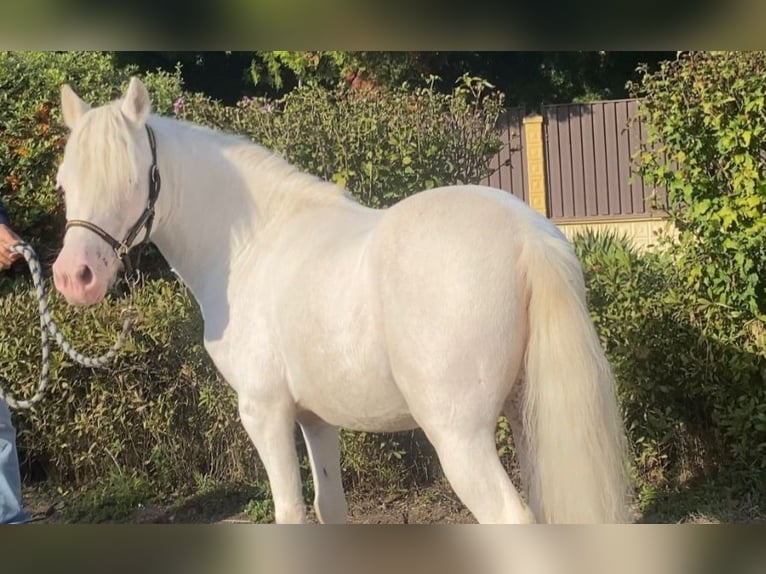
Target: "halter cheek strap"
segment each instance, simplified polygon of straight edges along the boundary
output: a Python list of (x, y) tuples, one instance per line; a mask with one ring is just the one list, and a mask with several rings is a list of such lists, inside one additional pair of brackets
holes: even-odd
[(66, 225), (66, 230), (72, 227), (83, 227), (93, 232), (105, 241), (113, 250), (122, 263), (127, 273), (132, 273), (132, 266), (128, 255), (138, 234), (145, 228), (145, 234), (141, 246), (149, 241), (155, 215), (155, 205), (160, 192), (161, 182), (160, 174), (157, 163), (156, 139), (153, 131), (147, 123), (145, 127), (147, 132), (152, 156), (152, 161), (149, 174), (149, 191), (147, 205), (135, 224), (130, 228), (122, 242), (116, 239), (102, 228), (86, 220), (69, 220)]

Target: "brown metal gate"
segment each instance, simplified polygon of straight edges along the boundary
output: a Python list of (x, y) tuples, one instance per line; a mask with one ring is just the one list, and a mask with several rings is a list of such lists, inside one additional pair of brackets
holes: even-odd
[(510, 192), (519, 198), (528, 202), (528, 184), (527, 161), (525, 150), (525, 140), (523, 126), (525, 111), (522, 107), (508, 109), (499, 120), (497, 129), (504, 145), (497, 155), (490, 161), (490, 167), (493, 171), (492, 175), (481, 182), (484, 184)]
[[(662, 198), (663, 190), (652, 190), (634, 171), (632, 158), (646, 134), (640, 121), (629, 121), (636, 117), (638, 101), (633, 99), (542, 106), (544, 161), (547, 214), (551, 219), (561, 222), (600, 219), (642, 218), (653, 215), (649, 199), (655, 193)], [(484, 183), (510, 192), (529, 203), (528, 157), (525, 150), (526, 142), (523, 120), (525, 112), (524, 108), (512, 108), (502, 117), (498, 127), (503, 143), (503, 148), (490, 164), (496, 171)]]

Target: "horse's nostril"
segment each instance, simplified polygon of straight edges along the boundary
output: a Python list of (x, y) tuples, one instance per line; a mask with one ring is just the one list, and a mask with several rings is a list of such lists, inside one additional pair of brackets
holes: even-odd
[(91, 283), (93, 279), (93, 274), (89, 266), (85, 265), (79, 268), (76, 274), (77, 281), (83, 285), (87, 285)]

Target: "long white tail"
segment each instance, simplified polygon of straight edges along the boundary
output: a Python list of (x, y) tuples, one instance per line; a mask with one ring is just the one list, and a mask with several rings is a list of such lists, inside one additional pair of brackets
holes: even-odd
[(587, 309), (584, 280), (580, 264), (569, 242), (555, 231), (537, 228), (527, 236), (520, 263), (526, 271), (529, 300), (529, 337), (525, 360), (526, 376), (524, 398), (522, 407), (531, 477), (528, 487), (531, 507), (538, 519), (551, 523), (622, 523), (628, 521), (628, 478), (625, 434), (617, 402), (613, 376)]

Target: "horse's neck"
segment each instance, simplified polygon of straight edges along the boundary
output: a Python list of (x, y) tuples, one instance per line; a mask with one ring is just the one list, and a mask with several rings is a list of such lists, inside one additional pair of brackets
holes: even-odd
[(257, 208), (232, 165), (215, 155), (215, 147), (194, 131), (166, 120), (155, 120), (158, 143), (158, 162), (162, 180), (162, 186), (158, 203), (158, 225), (152, 239), (171, 266), (187, 285), (201, 305), (209, 298), (220, 296), (221, 283), (228, 275), (238, 256), (247, 245), (253, 243), (258, 215)]
[(246, 255), (257, 249), (258, 238), (262, 230), (287, 213), (296, 212), (316, 204), (341, 200), (340, 195), (310, 191), (309, 187), (327, 185), (309, 181), (298, 190), (284, 190), (287, 181), (304, 177), (285, 162), (266, 151), (241, 142), (222, 140), (206, 132), (166, 119), (154, 118), (158, 141), (158, 161), (162, 179), (162, 188), (158, 205), (158, 228), (152, 239), (169, 263), (188, 286), (200, 305), (225, 295), (226, 281)]

